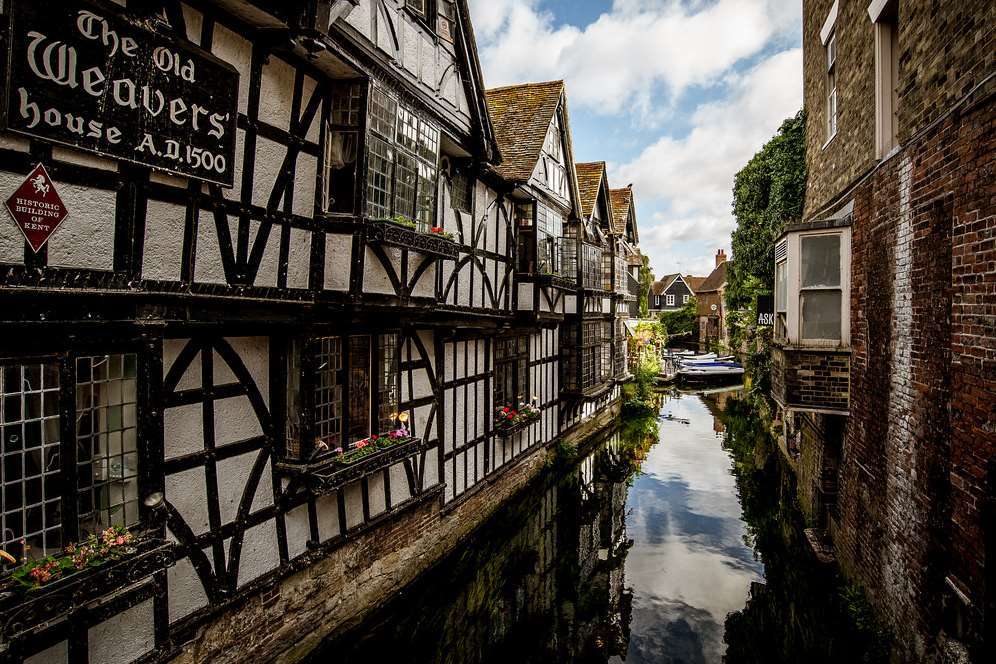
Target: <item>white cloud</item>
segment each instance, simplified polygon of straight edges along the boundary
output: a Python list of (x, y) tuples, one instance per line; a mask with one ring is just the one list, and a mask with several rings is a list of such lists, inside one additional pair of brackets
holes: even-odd
[(691, 86), (715, 85), (718, 77), (738, 61), (758, 53), (772, 38), (797, 24), (800, 3), (796, 0), (721, 0), (711, 3), (670, 0), (619, 0), (592, 23), (581, 28), (566, 24), (556, 25), (553, 15), (536, 0), (472, 0), (472, 11), (488, 86), (552, 79), (566, 79), (572, 104), (609, 115), (635, 106), (647, 115), (656, 103), (655, 92), (663, 87), (671, 101)]
[[(657, 212), (649, 219), (640, 219), (641, 246), (659, 270), (667, 265), (674, 248), (678, 243), (694, 243), (729, 249), (728, 242), (734, 223), (731, 211), (733, 176), (775, 132), (782, 121), (800, 109), (802, 90), (802, 53), (798, 48), (775, 54), (744, 73), (733, 77), (728, 83), (729, 91), (723, 100), (699, 106), (691, 117), (693, 128), (684, 138), (663, 137), (643, 150), (632, 162), (610, 166), (610, 181), (633, 182), (639, 208), (664, 206), (667, 210)], [(708, 257), (702, 264), (712, 264)]]

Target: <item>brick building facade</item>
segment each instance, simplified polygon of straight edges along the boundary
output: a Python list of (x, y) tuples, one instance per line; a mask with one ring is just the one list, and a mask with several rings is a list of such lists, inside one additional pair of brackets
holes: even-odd
[[(978, 1), (936, 3), (923, 0), (805, 0), (803, 34), (808, 178), (804, 224), (789, 229), (776, 245), (776, 327), (775, 398), (786, 411), (786, 435), (799, 449), (800, 496), (816, 527), (823, 529), (846, 576), (860, 584), (895, 635), (900, 658), (921, 662), (950, 652), (960, 641), (978, 661), (991, 661), (994, 607), (993, 522), (996, 440), (996, 228), (993, 145), (996, 130), (993, 28), (996, 18), (994, 3)], [(811, 401), (789, 399), (786, 385), (811, 369), (798, 363), (820, 364), (819, 357), (849, 361), (849, 391), (842, 403), (838, 385), (827, 384)]]

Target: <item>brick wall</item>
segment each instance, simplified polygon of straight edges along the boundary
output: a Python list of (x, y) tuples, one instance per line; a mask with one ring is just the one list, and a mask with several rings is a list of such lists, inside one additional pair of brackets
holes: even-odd
[[(837, 72), (839, 107), (837, 136), (827, 146), (826, 59), (819, 32), (834, 0), (804, 0), (803, 27), (805, 106), (807, 110), (807, 166), (809, 170), (804, 218), (809, 218), (846, 190), (851, 183), (875, 165), (875, 132), (874, 27), (867, 14), (867, 0), (840, 0), (836, 31), (838, 51)], [(993, 27), (996, 22), (996, 4), (988, 0), (902, 0), (899, 4), (900, 47), (898, 139), (903, 144), (937, 118), (993, 71), (996, 61)]]
[(847, 410), (849, 401), (849, 353), (814, 350), (798, 350), (774, 347), (772, 351), (772, 392), (781, 405), (794, 407), (834, 410)]
[(851, 355), (851, 399), (840, 479), (839, 520), (834, 526), (836, 552), (847, 575), (861, 581), (898, 636), (907, 658), (918, 659), (931, 653), (939, 629), (956, 630), (944, 617), (943, 606), (953, 583), (969, 596), (963, 639), (978, 644), (983, 617), (986, 535), (982, 512), (987, 496), (985, 468), (996, 452), (996, 197), (994, 147), (996, 133), (995, 86), (990, 84), (880, 167), (855, 189), (852, 232)]

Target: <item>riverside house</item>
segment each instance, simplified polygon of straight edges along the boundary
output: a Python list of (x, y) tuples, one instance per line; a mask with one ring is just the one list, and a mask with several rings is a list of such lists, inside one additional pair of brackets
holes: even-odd
[(776, 280), (772, 394), (782, 409), (786, 449), (796, 459), (801, 503), (812, 523), (810, 538), (823, 557), (835, 557), (847, 578), (863, 587), (886, 626), (909, 636), (897, 643), (906, 661), (960, 661), (958, 652), (977, 661), (993, 661), (992, 636), (996, 631), (996, 440), (993, 409), (996, 402), (996, 333), (993, 323), (996, 264), (994, 260), (993, 147), (996, 125), (993, 4), (984, 2), (805, 0), (803, 46), (808, 181), (803, 222), (787, 228), (774, 247)]
[[(0, 342), (3, 508), (0, 547), (13, 558), (0, 575), (0, 660), (36, 663), (232, 661), (248, 651), (258, 658), (296, 657), (417, 577), (543, 467), (550, 444), (577, 439), (609, 423), (619, 411), (620, 384), (627, 379), (621, 320), (628, 312), (631, 276), (619, 276), (639, 250), (630, 189), (622, 213), (603, 173), (593, 196), (580, 196), (563, 83), (525, 86), (535, 114), (500, 101), (515, 94), (485, 90), (466, 1), (326, 0), (127, 3), (13, 0), (4, 4), (9, 68), (0, 145), (0, 188), (11, 212), (0, 226)], [(107, 564), (82, 570), (37, 568), (37, 561), (114, 527)]]

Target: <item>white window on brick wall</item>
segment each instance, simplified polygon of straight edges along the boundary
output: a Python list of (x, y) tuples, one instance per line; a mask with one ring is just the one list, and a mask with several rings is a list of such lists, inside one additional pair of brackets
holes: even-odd
[(675, 295), (673, 294), (667, 294), (666, 297), (666, 305), (669, 306), (674, 306), (675, 302)]
[(876, 158), (882, 158), (889, 154), (898, 144), (897, 135), (897, 124), (899, 71), (899, 23), (898, 0), (873, 0), (868, 7), (869, 16), (874, 24), (875, 36), (875, 83), (876, 105)]
[(786, 236), (784, 254), (776, 251), (775, 285), (776, 337), (800, 345), (819, 347), (840, 347), (849, 345), (850, 228), (844, 227), (835, 229), (792, 232)]

